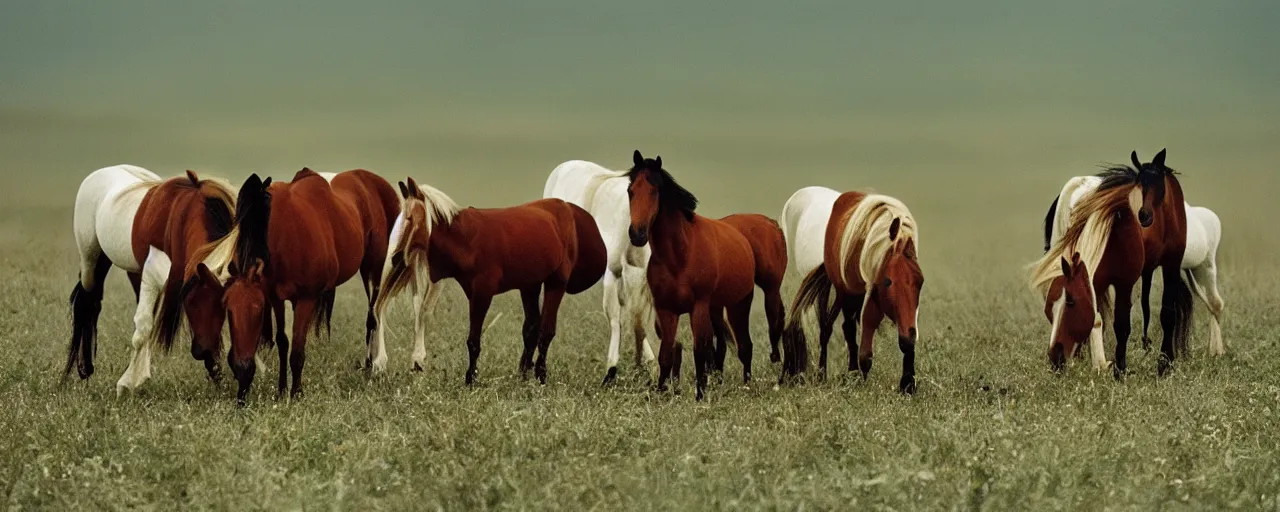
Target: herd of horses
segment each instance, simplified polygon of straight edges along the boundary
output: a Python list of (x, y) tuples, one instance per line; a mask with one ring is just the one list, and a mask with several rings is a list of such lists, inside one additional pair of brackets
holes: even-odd
[[(238, 384), (237, 404), (244, 405), (263, 349), (274, 348), (279, 358), (278, 398), (302, 393), (307, 338), (329, 330), (337, 287), (359, 274), (367, 299), (365, 370), (385, 372), (387, 361), (383, 328), (391, 299), (410, 290), (414, 323), (413, 369), (423, 370), (427, 324), (446, 278), (458, 282), (469, 304), (467, 385), (477, 380), (482, 333), (493, 296), (519, 290), (525, 315), (520, 373), (547, 382), (547, 355), (564, 295), (582, 293), (603, 280), (603, 307), (610, 327), (605, 385), (615, 381), (624, 323), (633, 329), (637, 365), (654, 360), (648, 327), (657, 337), (658, 390), (679, 389), (683, 344), (676, 339), (680, 316), (689, 315), (697, 400), (703, 400), (710, 375), (721, 374), (731, 344), (743, 367), (743, 381), (751, 381), (753, 347), (749, 323), (756, 286), (763, 291), (772, 363), (782, 362), (781, 381), (801, 381), (810, 364), (803, 320), (811, 309), (818, 323), (820, 375), (826, 374), (829, 341), (839, 315), (848, 349), (848, 372), (870, 373), (876, 330), (886, 318), (895, 325), (903, 359), (899, 391), (914, 394), (918, 314), (923, 283), (917, 222), (903, 201), (885, 195), (812, 186), (798, 190), (786, 202), (779, 222), (760, 214), (737, 214), (714, 220), (697, 214), (698, 199), (664, 168), (661, 157), (645, 158), (637, 149), (630, 169), (617, 171), (583, 160), (566, 161), (550, 173), (541, 200), (506, 208), (462, 208), (442, 191), (409, 178), (395, 186), (367, 170), (320, 174), (304, 167), (288, 183), (252, 175), (239, 187), (190, 172), (168, 179), (131, 164), (98, 169), (83, 180), (75, 202), (74, 231), (81, 260), (79, 279), (70, 297), (73, 329), (63, 376), (75, 368), (82, 380), (92, 376), (104, 280), (114, 266), (127, 273), (137, 301), (129, 364), (117, 383), (117, 394), (139, 387), (150, 377), (151, 347), (167, 350), (184, 331), (190, 333), (192, 358), (203, 362), (210, 379), (220, 381), (223, 355)], [(1044, 221), (1044, 256), (1031, 266), (1031, 286), (1042, 294), (1050, 327), (1048, 358), (1055, 371), (1088, 346), (1094, 367), (1124, 376), (1133, 286), (1141, 279), (1145, 346), (1151, 281), (1157, 267), (1163, 275), (1160, 376), (1186, 347), (1194, 289), (1211, 311), (1210, 352), (1223, 354), (1215, 260), (1222, 227), (1213, 211), (1185, 203), (1181, 186), (1162, 149), (1151, 161), (1111, 167), (1095, 176), (1072, 177), (1053, 202)], [(803, 278), (787, 318), (780, 288), (789, 265)], [(1102, 327), (1112, 321), (1116, 340), (1114, 363), (1105, 360)], [(292, 329), (286, 330), (285, 302), (293, 307)], [(231, 343), (223, 347), (224, 324)]]

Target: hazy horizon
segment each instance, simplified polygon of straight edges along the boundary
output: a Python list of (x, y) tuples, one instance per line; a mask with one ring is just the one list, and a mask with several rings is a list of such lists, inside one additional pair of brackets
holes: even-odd
[(1102, 162), (1124, 162), (1134, 148), (1146, 159), (1163, 147), (1184, 177), (1190, 201), (1211, 204), (1265, 197), (1261, 189), (1278, 185), (1269, 165), (1280, 153), (1280, 69), (1273, 60), (1280, 52), (1280, 4), (1261, 1), (1220, 3), (1148, 1), (1030, 4), (996, 1), (960, 3), (736, 2), (730, 7), (678, 1), (615, 6), (576, 1), (427, 4), (406, 1), (364, 5), (332, 1), (298, 3), (241, 1), (191, 5), (154, 1), (84, 3), (57, 1), (9, 3), (0, 8), (0, 118), (3, 197), (8, 205), (70, 206), (79, 179), (96, 168), (119, 163), (136, 163), (169, 177), (189, 168), (239, 181), (251, 171), (286, 179), (303, 166), (334, 171), (363, 166), (393, 180), (412, 174), (472, 206), (502, 206), (539, 198), (547, 174), (561, 161), (583, 158), (614, 167), (626, 166), (632, 149), (663, 156), (670, 170), (699, 197), (708, 216), (755, 210), (775, 217), (792, 191), (808, 185), (881, 190), (899, 196), (918, 211), (946, 211), (975, 201), (962, 190), (987, 189), (977, 210), (956, 211), (959, 219), (978, 222), (994, 200), (1007, 200), (1033, 222), (1067, 177), (1091, 172)]

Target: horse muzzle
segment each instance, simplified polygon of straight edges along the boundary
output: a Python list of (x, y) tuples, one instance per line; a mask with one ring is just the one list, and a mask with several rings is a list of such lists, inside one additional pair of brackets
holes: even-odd
[(1066, 349), (1061, 343), (1055, 343), (1050, 347), (1049, 354), (1049, 358), (1051, 369), (1055, 372), (1060, 372), (1066, 364)]
[(1153, 213), (1148, 209), (1144, 208), (1139, 210), (1138, 219), (1141, 227), (1146, 228), (1151, 226), (1153, 222)]
[(641, 247), (647, 244), (649, 240), (649, 234), (647, 229), (630, 229), (628, 233), (632, 246)]

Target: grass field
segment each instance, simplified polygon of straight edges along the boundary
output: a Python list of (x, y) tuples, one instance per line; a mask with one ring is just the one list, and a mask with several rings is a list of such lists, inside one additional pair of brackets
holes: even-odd
[[(465, 304), (456, 284), (448, 284), (431, 333), (428, 371), (410, 373), (407, 305), (396, 306), (388, 339), (392, 371), (371, 381), (354, 367), (363, 356), (363, 294), (354, 283), (340, 288), (332, 338), (311, 343), (306, 372), (308, 394), (300, 402), (274, 402), (275, 356), (267, 353), (248, 408), (234, 408), (232, 382), (213, 387), (183, 348), (155, 359), (154, 378), (136, 395), (116, 400), (113, 385), (125, 366), (133, 302), (122, 274), (109, 277), (96, 375), (89, 381), (57, 385), (70, 328), (65, 299), (75, 280), (69, 208), (5, 208), (0, 223), (2, 262), (0, 356), (0, 453), (0, 482), (7, 508), (212, 508), (465, 509), (841, 509), (865, 505), (881, 509), (1063, 509), (1239, 508), (1276, 510), (1280, 505), (1280, 385), (1274, 288), (1280, 281), (1271, 253), (1277, 238), (1242, 221), (1252, 206), (1224, 200), (1218, 209), (1227, 230), (1221, 261), (1228, 355), (1213, 360), (1206, 356), (1204, 308), (1198, 303), (1192, 350), (1168, 379), (1155, 379), (1155, 352), (1131, 351), (1131, 376), (1122, 384), (1079, 363), (1059, 377), (1048, 372), (1043, 341), (1049, 329), (1021, 271), (1039, 252), (1038, 223), (1051, 196), (1015, 205), (1028, 214), (980, 224), (948, 214), (945, 202), (912, 205), (922, 226), (921, 252), (928, 281), (923, 301), (918, 366), (921, 392), (910, 398), (895, 393), (900, 355), (883, 328), (870, 380), (835, 378), (828, 382), (776, 389), (777, 368), (769, 368), (763, 315), (753, 315), (758, 381), (740, 386), (738, 363), (730, 357), (725, 384), (712, 386), (708, 403), (694, 403), (689, 375), (679, 396), (655, 394), (644, 374), (626, 365), (618, 387), (601, 389), (606, 329), (598, 287), (567, 299), (551, 351), (549, 385), (539, 386), (516, 377), (520, 318), (517, 296), (501, 296), (489, 315), (503, 314), (486, 334), (479, 385), (465, 388)], [(843, 367), (844, 344), (833, 340), (835, 368)], [(794, 292), (794, 275), (783, 293)]]

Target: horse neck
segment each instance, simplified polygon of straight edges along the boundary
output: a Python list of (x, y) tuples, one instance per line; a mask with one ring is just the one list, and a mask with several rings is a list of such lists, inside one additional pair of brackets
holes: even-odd
[(690, 243), (689, 239), (692, 223), (682, 212), (674, 208), (660, 208), (651, 228), (650, 243), (653, 250), (652, 259), (668, 267), (683, 268), (687, 263)]
[(428, 262), (432, 281), (452, 277), (463, 269), (471, 267), (475, 257), (473, 242), (477, 227), (466, 210), (459, 212), (450, 223), (436, 222), (432, 226), (428, 241)]

